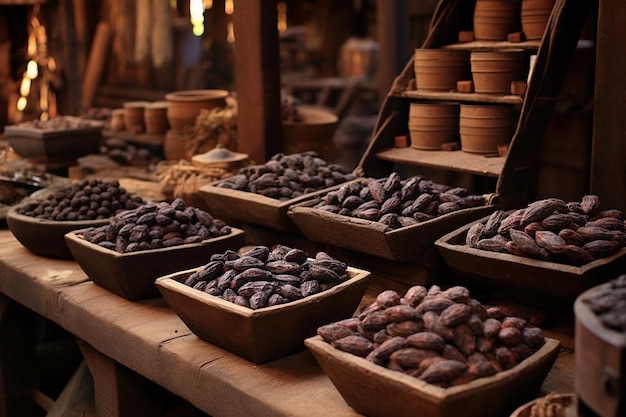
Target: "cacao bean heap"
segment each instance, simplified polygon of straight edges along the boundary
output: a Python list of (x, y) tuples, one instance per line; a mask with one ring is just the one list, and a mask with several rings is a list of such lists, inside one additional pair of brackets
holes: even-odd
[(324, 252), (319, 252), (312, 258), (303, 250), (278, 244), (271, 249), (266, 246), (260, 245), (241, 253), (232, 250), (212, 255), (209, 263), (190, 275), (185, 281), (186, 285), (236, 304), (254, 309), (282, 304), (301, 299), (329, 289), (348, 280), (347, 265)]
[(597, 317), (604, 326), (608, 328), (622, 333), (626, 335), (626, 274), (624, 274), (604, 285), (590, 297), (581, 300)]
[(378, 179), (366, 178), (359, 182), (352, 182), (344, 185), (337, 190), (329, 192), (313, 207), (346, 216), (360, 218), (385, 224), (391, 230), (420, 223), (451, 212), (467, 208), (485, 205), (485, 197), (476, 195), (470, 195), (466, 189), (461, 187), (454, 187), (437, 183), (419, 176), (415, 176), (402, 180), (397, 172), (393, 172), (387, 177)]
[(317, 334), (338, 349), (364, 358), (378, 365), (416, 377), (429, 383), (443, 387), (459, 385), (512, 368), (539, 349), (545, 342), (543, 331), (522, 318), (516, 317), (506, 309), (497, 306), (487, 307), (471, 297), (468, 288), (456, 286), (443, 290), (437, 285), (426, 288), (420, 285), (409, 288), (402, 297), (395, 290), (386, 290), (377, 295), (376, 300), (362, 311), (358, 316), (318, 327)]
[(120, 212), (111, 219), (108, 225), (97, 227), (84, 232), (83, 236), (87, 241), (120, 253), (125, 253), (176, 246), (185, 244), (198, 243), (207, 239), (230, 234), (232, 230), (230, 226), (201, 209), (187, 205), (182, 198), (176, 198), (172, 203), (162, 202), (144, 204), (134, 209)]
[(110, 181), (94, 179), (92, 180), (82, 180), (64, 185), (44, 198), (34, 199), (19, 206), (16, 211), (20, 214), (33, 217), (57, 221), (79, 221), (109, 218), (122, 211), (136, 208), (146, 202), (142, 197), (130, 193), (115, 180)]
[(240, 169), (237, 174), (215, 185), (219, 187), (250, 192), (283, 201), (291, 199), (345, 182), (357, 177), (351, 173), (345, 173), (342, 167), (337, 164), (331, 164), (321, 158), (313, 151), (305, 152), (286, 155), (281, 153), (275, 155), (264, 164), (247, 166)]
[(611, 255), (626, 245), (626, 225), (623, 212), (616, 209), (601, 210), (599, 197), (595, 195), (585, 195), (580, 202), (566, 202), (557, 198), (550, 198), (534, 201), (525, 208), (516, 210), (508, 215), (501, 210), (494, 211), (485, 223), (476, 223), (471, 226), (466, 235), (466, 246), (489, 251), (502, 252), (549, 261), (577, 266)]

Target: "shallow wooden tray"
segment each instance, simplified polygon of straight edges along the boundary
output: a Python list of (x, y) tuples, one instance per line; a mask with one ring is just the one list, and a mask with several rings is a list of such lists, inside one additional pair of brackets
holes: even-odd
[[(523, 257), (505, 253), (492, 252), (469, 247), (465, 245), (466, 234), (473, 222), (436, 239), (435, 246), (449, 267), (460, 277), (473, 285), (491, 290), (518, 292), (520, 296), (525, 296), (528, 303), (539, 304), (548, 307), (552, 305), (556, 307), (566, 305), (570, 309), (577, 296), (587, 289), (613, 278), (626, 268), (626, 248), (621, 249), (611, 256), (593, 261), (581, 266), (575, 266)], [(484, 223), (488, 217), (478, 220)]]
[(440, 216), (435, 218), (415, 225), (389, 231), (385, 225), (378, 222), (345, 216), (311, 207), (316, 202), (306, 201), (288, 208), (288, 215), (306, 237), (313, 241), (332, 245), (395, 261), (413, 261), (418, 259), (434, 246), (434, 241), (446, 233), (474, 220), (482, 217), (496, 209), (495, 205), (489, 205), (461, 210)]
[(369, 283), (370, 272), (349, 267), (347, 271), (350, 279), (328, 290), (290, 303), (253, 310), (230, 302), (190, 287), (184, 284), (184, 280), (197, 269), (166, 275), (156, 280), (156, 285), (169, 305), (198, 337), (256, 363), (264, 363), (305, 349), (304, 339), (315, 334), (318, 327), (324, 324), (351, 317), (356, 310)]
[(216, 185), (219, 181), (200, 187), (197, 192), (207, 205), (211, 213), (216, 217), (232, 219), (245, 223), (256, 224), (280, 231), (297, 232), (298, 230), (287, 214), (288, 208), (293, 205), (326, 193), (340, 187), (350, 181), (288, 200), (282, 201), (255, 193), (218, 187)]
[(74, 258), (86, 274), (95, 284), (130, 300), (137, 300), (155, 297), (159, 296), (159, 292), (154, 284), (155, 280), (162, 275), (206, 264), (209, 260), (212, 254), (222, 252), (228, 249), (237, 250), (244, 245), (244, 231), (233, 227), (231, 234), (205, 240), (199, 243), (182, 245), (123, 254), (86, 241), (82, 235), (87, 229), (73, 231), (65, 235), (65, 240)]
[(534, 395), (539, 389), (557, 357), (560, 349), (560, 341), (547, 338), (545, 344), (539, 350), (512, 369), (501, 372), (493, 376), (475, 380), (465, 384), (448, 388), (441, 388), (411, 376), (379, 366), (362, 358), (335, 348), (318, 336), (305, 339), (305, 344), (348, 404), (358, 412), (370, 417), (490, 417), (501, 416), (502, 412), (513, 408)]
[(584, 404), (600, 416), (622, 416), (626, 414), (626, 334), (617, 331), (604, 326), (597, 316), (583, 301), (610, 288), (608, 283), (592, 288), (582, 293), (573, 304), (576, 317), (575, 328), (575, 347), (576, 357), (575, 380), (577, 395)]

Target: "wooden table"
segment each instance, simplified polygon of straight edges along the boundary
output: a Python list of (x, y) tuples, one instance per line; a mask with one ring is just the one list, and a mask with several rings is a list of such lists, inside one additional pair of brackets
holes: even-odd
[[(158, 401), (147, 382), (152, 381), (214, 417), (227, 416), (359, 416), (344, 401), (308, 351), (303, 352), (263, 365), (254, 364), (197, 338), (161, 298), (135, 302), (128, 301), (93, 284), (74, 261), (42, 258), (29, 252), (6, 230), (0, 230), (0, 298), (4, 295), (56, 323), (77, 337), (83, 354), (94, 380), (95, 408), (98, 417), (159, 415)], [(565, 348), (544, 384), (543, 391), (571, 392), (573, 388), (573, 351)], [(571, 339), (564, 335), (564, 347), (572, 347)]]

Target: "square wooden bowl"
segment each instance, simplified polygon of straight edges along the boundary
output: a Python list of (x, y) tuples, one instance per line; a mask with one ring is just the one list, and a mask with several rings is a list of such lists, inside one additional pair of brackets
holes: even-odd
[(198, 193), (207, 205), (211, 213), (220, 218), (226, 218), (246, 223), (264, 226), (276, 230), (290, 232), (298, 232), (297, 228), (287, 214), (289, 207), (296, 204), (338, 188), (346, 183), (339, 184), (325, 189), (303, 195), (299, 197), (283, 201), (247, 191), (235, 190), (220, 187), (216, 185), (220, 181), (199, 188)]
[(101, 247), (84, 239), (83, 234), (87, 229), (73, 231), (65, 235), (65, 240), (74, 258), (86, 274), (96, 284), (129, 300), (137, 300), (155, 297), (159, 296), (159, 292), (154, 284), (155, 280), (162, 275), (202, 265), (208, 262), (212, 254), (230, 249), (237, 250), (244, 244), (244, 233), (242, 229), (232, 228), (232, 232), (228, 235), (205, 240), (199, 243), (181, 245), (164, 248), (126, 253), (121, 253)]
[(169, 305), (195, 334), (202, 339), (256, 363), (264, 363), (305, 349), (303, 340), (315, 334), (318, 326), (350, 317), (354, 314), (369, 283), (370, 272), (348, 266), (349, 279), (338, 285), (327, 290), (302, 299), (279, 305), (252, 310), (190, 287), (184, 284), (185, 279), (198, 269), (188, 270), (163, 276), (156, 280), (156, 285)]
[(57, 128), (40, 128), (27, 125), (14, 125), (5, 127), (4, 131), (9, 144), (17, 154), (25, 158), (40, 158), (61, 157), (66, 158), (77, 157), (92, 153), (99, 153), (103, 127), (102, 122), (83, 120), (70, 116), (64, 116), (67, 121), (73, 123), (77, 127)]
[(430, 220), (413, 225), (393, 230), (388, 230), (387, 226), (378, 222), (342, 215), (311, 207), (318, 201), (310, 200), (294, 205), (288, 209), (288, 216), (308, 239), (313, 241), (332, 245), (395, 261), (408, 262), (417, 260), (433, 248), (435, 240), (447, 233), (467, 223), (482, 217), (494, 211), (496, 207), (492, 205), (464, 209), (436, 217)]
[[(435, 245), (447, 264), (459, 277), (475, 286), (492, 291), (503, 291), (518, 294), (530, 303), (549, 308), (568, 308), (571, 312), (571, 307), (577, 296), (586, 290), (602, 283), (617, 275), (626, 268), (626, 248), (622, 248), (614, 254), (605, 258), (595, 260), (581, 266), (574, 266), (503, 253), (494, 252), (468, 247), (465, 243), (467, 232), (473, 223), (470, 223), (443, 236), (435, 241)], [(477, 221), (484, 223), (488, 216)]]
[(560, 349), (560, 342), (546, 337), (546, 343), (535, 353), (514, 367), (490, 377), (480, 378), (465, 384), (447, 388), (441, 388), (414, 377), (375, 364), (365, 359), (335, 348), (318, 336), (304, 340), (306, 345), (347, 403), (358, 412), (369, 417), (491, 417), (502, 416), (504, 411), (508, 411), (526, 401), (538, 391), (557, 357)]

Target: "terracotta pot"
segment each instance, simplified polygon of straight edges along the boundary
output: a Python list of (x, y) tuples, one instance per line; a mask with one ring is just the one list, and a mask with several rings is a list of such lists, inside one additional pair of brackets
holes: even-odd
[(522, 30), (527, 39), (532, 40), (541, 39), (544, 33), (555, 2), (554, 0), (522, 0), (521, 19)]
[(123, 106), (124, 106), (124, 110), (125, 126), (128, 131), (132, 133), (141, 133), (145, 130), (144, 119), (144, 110), (147, 105), (149, 105), (149, 102), (143, 101), (136, 101), (132, 102), (125, 102)]
[(459, 130), (461, 142), (461, 149), (466, 152), (473, 153), (492, 153), (497, 152), (498, 146), (509, 143), (513, 135), (515, 126), (514, 110), (512, 105), (500, 104), (462, 104), (460, 107), (459, 126)]
[(425, 91), (447, 91), (456, 89), (457, 81), (468, 79), (469, 75), (469, 52), (462, 50), (428, 49), (416, 49), (414, 59), (414, 67), (417, 89)]
[(472, 78), (474, 83), (474, 91), (478, 93), (483, 93), (510, 94), (511, 82), (514, 81), (526, 80), (528, 71), (528, 59), (524, 50), (507, 50), (505, 51), (482, 51), (472, 52), (470, 61), (471, 65)]
[(114, 109), (111, 114), (110, 129), (114, 132), (120, 132), (125, 130), (125, 109)]
[(169, 103), (167, 111), (167, 118), (171, 128), (177, 130), (184, 130), (185, 128), (194, 126), (197, 117), (200, 113), (200, 109), (210, 109), (226, 106), (226, 98), (230, 93), (225, 90), (209, 90), (186, 90), (169, 93), (164, 96)]
[(187, 159), (187, 141), (186, 136), (184, 131), (174, 129), (170, 129), (166, 132), (163, 147), (163, 151), (165, 159), (170, 160), (174, 160)]
[(509, 34), (521, 30), (520, 13), (521, 4), (520, 0), (505, 0), (501, 1), (487, 0), (477, 0), (474, 11), (473, 20), (474, 38), (477, 40), (507, 40)]
[(151, 134), (164, 134), (168, 130), (169, 124), (167, 118), (167, 110), (169, 106), (169, 102), (165, 101), (157, 101), (146, 106), (144, 110), (144, 120), (146, 133)]
[(449, 102), (430, 102), (426, 103), (411, 103), (410, 108), (408, 125), (411, 141), (411, 147), (422, 150), (441, 150), (441, 145), (446, 143), (458, 141), (459, 107), (459, 103)]

